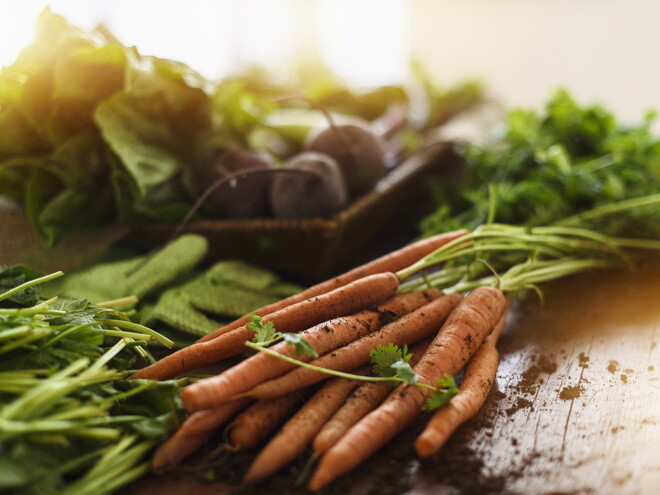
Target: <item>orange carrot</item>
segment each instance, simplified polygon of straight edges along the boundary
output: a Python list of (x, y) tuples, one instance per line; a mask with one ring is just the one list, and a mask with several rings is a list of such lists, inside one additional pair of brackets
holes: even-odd
[[(259, 482), (291, 462), (309, 445), (316, 434), (323, 426), (328, 419), (341, 405), (356, 385), (356, 380), (341, 378), (334, 378), (329, 381), (305, 403), (302, 407), (283, 427), (280, 431), (261, 451), (253, 462), (244, 477), (244, 482), (248, 484)], [(354, 374), (365, 375), (369, 370), (369, 366), (365, 366), (352, 372)]]
[[(254, 311), (258, 315), (263, 317), (293, 304), (328, 292), (344, 286), (361, 278), (383, 272), (396, 272), (411, 265), (440, 247), (457, 238), (466, 234), (466, 230), (459, 230), (441, 234), (421, 240), (355, 268), (343, 274), (313, 286), (300, 293)], [(197, 342), (205, 342), (237, 328), (244, 326), (248, 321), (250, 315), (246, 315), (200, 338)]]
[[(459, 294), (442, 296), (389, 324), (379, 330), (321, 357), (314, 360), (311, 364), (324, 368), (339, 371), (350, 371), (370, 361), (369, 351), (380, 345), (386, 345), (390, 342), (400, 346), (414, 343), (436, 332), (447, 316), (463, 297)], [(327, 378), (328, 374), (318, 371), (300, 367), (278, 378), (263, 383), (250, 390), (246, 395), (255, 398), (270, 398), (303, 388)]]
[[(404, 384), (395, 389), (381, 406), (366, 416), (358, 423), (335, 445), (326, 452), (309, 484), (309, 489), (313, 491), (319, 490), (337, 477), (353, 469), (374, 452), (385, 444), (397, 433), (408, 425), (420, 414), (422, 407), (431, 395), (431, 390), (422, 387)], [(472, 291), (453, 311), (418, 364), (414, 368), (422, 383), (434, 385), (434, 380), (447, 374), (456, 374), (469, 358), (475, 353), (488, 334), (493, 330), (505, 311), (506, 301), (500, 290), (489, 287), (480, 287)]]
[(450, 402), (435, 413), (424, 430), (418, 437), (415, 444), (416, 453), (422, 457), (427, 457), (439, 450), (453, 432), (462, 424), (476, 414), (485, 401), (495, 379), (499, 360), (499, 354), (495, 346), (498, 337), (505, 324), (505, 312), (495, 328), (468, 364), (459, 394), (452, 398)]
[[(386, 382), (366, 382), (357, 386), (344, 403), (328, 421), (314, 439), (312, 447), (315, 454), (322, 454), (338, 441), (349, 429), (367, 414), (379, 406), (392, 391), (392, 386)], [(412, 346), (410, 350), (412, 356), (409, 362), (411, 366), (415, 365), (430, 343), (431, 339), (427, 338)]]
[(211, 431), (231, 417), (236, 413), (246, 408), (252, 401), (248, 399), (243, 399), (224, 403), (212, 409), (207, 409), (195, 412), (188, 417), (181, 426), (180, 431), (185, 434), (192, 435), (207, 433)]
[(228, 438), (232, 447), (237, 450), (245, 450), (253, 448), (261, 443), (305, 400), (308, 394), (300, 392), (294, 392), (274, 399), (258, 401), (236, 417), (229, 427)]
[(151, 464), (153, 471), (176, 466), (187, 456), (201, 447), (216, 431), (221, 426), (239, 411), (247, 406), (249, 400), (231, 402), (212, 410), (200, 411), (189, 416), (184, 422), (179, 430), (174, 433), (171, 437), (158, 447), (152, 458)]
[[(436, 290), (397, 295), (375, 308), (364, 310), (349, 316), (336, 318), (304, 330), (301, 334), (318, 354), (323, 354), (366, 335), (380, 328), (386, 319), (396, 318), (418, 308), (427, 302), (440, 296), (440, 292)], [(219, 375), (201, 380), (184, 389), (181, 395), (185, 407), (189, 410), (197, 410), (212, 407), (265, 381), (276, 377), (295, 367), (295, 365), (264, 353), (259, 353), (226, 370)], [(274, 351), (287, 356), (293, 357), (293, 348), (285, 343), (281, 342), (271, 347)], [(311, 357), (299, 356), (298, 360), (309, 361)]]
[[(392, 273), (387, 272), (365, 277), (335, 290), (292, 305), (274, 313), (263, 319), (264, 323), (272, 321), (277, 329), (284, 332), (292, 332), (302, 330), (335, 317), (351, 314), (370, 306), (380, 303), (392, 296), (398, 287), (398, 278)], [(239, 354), (245, 350), (244, 342), (252, 338), (253, 332), (244, 327), (240, 327), (210, 341), (194, 344), (169, 355), (132, 375), (131, 378), (142, 378), (160, 380), (167, 379), (183, 372)]]

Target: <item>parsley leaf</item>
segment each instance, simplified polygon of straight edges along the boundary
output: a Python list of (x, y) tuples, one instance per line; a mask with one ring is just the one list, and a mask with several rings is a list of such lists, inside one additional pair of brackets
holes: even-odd
[[(401, 349), (395, 344), (389, 343), (385, 346), (380, 345), (370, 351), (370, 356), (372, 365), (372, 371), (375, 375), (383, 377), (396, 377), (408, 383), (415, 383), (418, 379), (414, 372), (409, 364), (412, 354), (408, 352), (407, 345)], [(392, 380), (391, 384), (395, 386), (399, 383)]]
[(419, 381), (419, 377), (414, 371), (410, 364), (402, 359), (400, 359), (391, 365), (391, 369), (397, 373), (394, 376), (401, 379), (409, 384), (414, 384)]
[(444, 377), (436, 378), (437, 389), (429, 399), (424, 407), (425, 410), (430, 411), (436, 410), (445, 405), (450, 401), (452, 397), (459, 393), (459, 390), (455, 382), (454, 377), (445, 373)]
[(246, 325), (247, 329), (254, 332), (254, 335), (252, 341), (257, 344), (268, 343), (279, 338), (280, 336), (279, 332), (276, 332), (272, 321), (266, 322), (264, 325), (262, 318), (255, 313), (254, 313), (249, 317), (249, 321)]
[(314, 349), (300, 334), (292, 333), (283, 333), (282, 336), (287, 345), (294, 345), (294, 355), (305, 355), (316, 359), (319, 355)]
[(294, 346), (294, 355), (305, 355), (313, 358), (317, 358), (318, 354), (314, 349), (301, 335), (294, 333), (281, 333), (276, 330), (272, 321), (264, 323), (261, 317), (253, 313), (249, 318), (249, 322), (245, 325), (247, 329), (254, 332), (252, 342), (262, 346), (268, 346), (277, 341), (283, 339), (287, 345)]

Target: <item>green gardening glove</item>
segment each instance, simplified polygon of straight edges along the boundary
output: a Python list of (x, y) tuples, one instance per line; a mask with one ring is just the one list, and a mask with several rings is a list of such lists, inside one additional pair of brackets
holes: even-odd
[(301, 291), (301, 287), (291, 284), (281, 283), (277, 276), (271, 272), (240, 261), (223, 261), (217, 263), (206, 272), (179, 286), (166, 290), (160, 297), (154, 306), (145, 310), (141, 319), (143, 323), (152, 325), (157, 320), (184, 332), (200, 336), (209, 333), (228, 321), (268, 304)]
[(152, 255), (143, 256), (122, 260), (96, 264), (71, 273), (51, 282), (43, 287), (44, 296), (65, 295), (85, 298), (95, 303), (136, 295), (140, 300), (154, 293), (178, 277), (189, 272), (203, 259), (208, 249), (208, 242), (203, 236), (188, 234), (174, 240)]

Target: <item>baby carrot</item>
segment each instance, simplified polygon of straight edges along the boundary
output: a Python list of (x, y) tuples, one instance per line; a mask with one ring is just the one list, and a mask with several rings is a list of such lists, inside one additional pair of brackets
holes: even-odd
[[(341, 405), (356, 385), (356, 381), (343, 378), (333, 378), (317, 391), (283, 427), (280, 431), (261, 451), (251, 465), (244, 477), (244, 482), (248, 484), (259, 482), (294, 460), (311, 442), (315, 435), (323, 426), (328, 419)], [(363, 375), (369, 371), (369, 367), (365, 366), (352, 373)]]
[(228, 438), (231, 446), (237, 450), (247, 450), (255, 447), (264, 441), (307, 397), (307, 393), (294, 392), (274, 399), (258, 401), (236, 417), (228, 429)]
[[(300, 333), (318, 354), (323, 354), (366, 335), (380, 328), (386, 319), (394, 319), (418, 308), (429, 301), (440, 296), (440, 292), (435, 290), (396, 295), (375, 308), (364, 310), (349, 316), (340, 317), (321, 323)], [(201, 380), (184, 389), (181, 395), (185, 407), (189, 410), (195, 410), (212, 407), (265, 381), (276, 377), (295, 367), (295, 365), (264, 353), (258, 353), (215, 376)], [(281, 342), (271, 347), (274, 351), (287, 356), (293, 357), (293, 348), (285, 343)], [(303, 361), (310, 361), (311, 357), (300, 356), (296, 358)]]
[[(385, 444), (397, 433), (407, 426), (420, 414), (422, 407), (429, 398), (431, 391), (422, 387), (403, 384), (395, 389), (381, 406), (366, 416), (358, 423), (335, 445), (325, 453), (309, 484), (310, 491), (317, 491), (339, 476), (353, 469), (374, 452)], [(500, 290), (490, 287), (479, 287), (468, 294), (464, 300), (455, 308), (419, 362), (414, 368), (422, 383), (433, 385), (435, 379), (443, 376), (447, 373), (456, 374), (476, 351), (488, 334), (493, 330), (505, 311), (506, 301)]]
[(450, 402), (435, 413), (424, 430), (418, 437), (415, 443), (415, 448), (418, 455), (422, 457), (427, 457), (439, 450), (453, 432), (462, 424), (476, 414), (485, 401), (495, 379), (499, 360), (499, 354), (495, 346), (498, 337), (505, 324), (506, 313), (500, 320), (495, 328), (468, 364), (459, 392)]
[(189, 416), (178, 430), (167, 440), (157, 448), (152, 458), (151, 464), (153, 471), (178, 465), (184, 458), (202, 446), (213, 435), (214, 431), (227, 421), (235, 414), (249, 404), (249, 400), (228, 402), (217, 409), (200, 411)]
[[(347, 315), (382, 302), (393, 295), (398, 287), (398, 278), (392, 273), (387, 272), (366, 277), (329, 292), (292, 305), (276, 312), (263, 319), (264, 323), (272, 321), (278, 330), (290, 332), (301, 330), (338, 316)], [(142, 378), (158, 380), (167, 379), (189, 370), (239, 354), (245, 350), (244, 342), (252, 338), (253, 332), (244, 327), (240, 327), (212, 340), (188, 346), (136, 372), (130, 378)], [(191, 394), (188, 394), (189, 401), (193, 401)]]
[[(442, 296), (389, 324), (377, 331), (348, 344), (309, 363), (324, 368), (339, 371), (349, 371), (369, 362), (370, 358), (369, 352), (378, 346), (393, 343), (399, 346), (416, 342), (436, 332), (447, 316), (463, 297), (459, 293)], [(306, 368), (299, 367), (278, 378), (263, 383), (250, 390), (246, 395), (255, 398), (272, 398), (316, 383), (328, 377), (326, 373)]]
[[(359, 385), (354, 390), (347, 398), (345, 402), (322, 428), (314, 439), (312, 446), (314, 453), (318, 455), (322, 454), (332, 446), (355, 424), (367, 414), (379, 406), (393, 390), (392, 386), (386, 382), (367, 382)], [(411, 366), (415, 365), (430, 343), (431, 339), (427, 338), (412, 346), (410, 350), (412, 356), (409, 362)]]
[[(464, 229), (451, 232), (444, 233), (418, 241), (351, 270), (343, 274), (308, 288), (300, 293), (254, 311), (258, 315), (263, 317), (291, 305), (312, 297), (320, 295), (344, 286), (361, 278), (383, 272), (396, 272), (411, 265), (445, 244), (468, 233)], [(200, 338), (197, 342), (205, 342), (237, 328), (244, 326), (248, 321), (250, 315), (246, 315)]]

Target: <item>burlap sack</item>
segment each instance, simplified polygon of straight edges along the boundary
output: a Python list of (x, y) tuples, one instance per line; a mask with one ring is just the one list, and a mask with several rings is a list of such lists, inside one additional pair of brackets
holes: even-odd
[(89, 261), (103, 253), (128, 233), (130, 229), (126, 227), (113, 226), (87, 233), (76, 233), (69, 236), (55, 246), (48, 247), (39, 239), (21, 207), (5, 198), (0, 197), (0, 267), (21, 263), (46, 272), (50, 272), (59, 270), (68, 271)]

